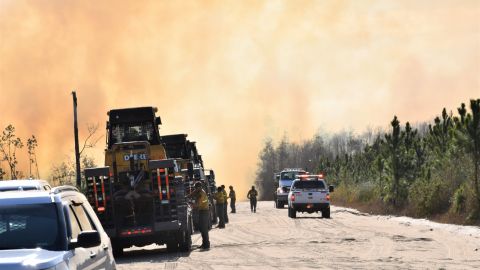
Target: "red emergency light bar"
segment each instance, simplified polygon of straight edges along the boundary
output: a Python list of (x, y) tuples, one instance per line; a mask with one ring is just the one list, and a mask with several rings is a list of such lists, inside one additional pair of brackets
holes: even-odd
[(300, 175), (296, 176), (300, 179), (302, 179), (315, 178), (324, 179), (324, 175), (322, 174), (318, 174), (320, 175)]

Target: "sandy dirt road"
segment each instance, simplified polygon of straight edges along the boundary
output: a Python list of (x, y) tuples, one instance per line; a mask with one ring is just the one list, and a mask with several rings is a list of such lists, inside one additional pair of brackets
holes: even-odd
[[(188, 253), (167, 253), (165, 247), (153, 245), (148, 247), (127, 249), (124, 257), (117, 259), (118, 268), (131, 270), (150, 269), (332, 269), (480, 269), (480, 228), (439, 224), (423, 220), (417, 220), (403, 217), (371, 216), (352, 209), (332, 207), (332, 219), (322, 219), (319, 214), (298, 214), (296, 219), (287, 218), (287, 209), (273, 209), (273, 202), (260, 202), (257, 214), (251, 214), (247, 203), (240, 203), (236, 214), (229, 214), (230, 222), (225, 229), (214, 229), (210, 231), (211, 249), (207, 251), (196, 249)], [(200, 246), (201, 237), (197, 234), (193, 236), (194, 246)]]

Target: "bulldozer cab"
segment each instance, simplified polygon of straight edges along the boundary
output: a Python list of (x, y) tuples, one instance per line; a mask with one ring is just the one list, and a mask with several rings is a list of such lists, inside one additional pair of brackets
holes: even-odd
[(147, 141), (151, 145), (160, 145), (160, 136), (158, 127), (161, 123), (160, 117), (155, 116), (157, 109), (153, 107), (141, 107), (137, 108), (116, 109), (108, 112), (109, 120), (107, 123), (107, 145), (108, 149), (112, 148), (114, 144), (139, 141)]

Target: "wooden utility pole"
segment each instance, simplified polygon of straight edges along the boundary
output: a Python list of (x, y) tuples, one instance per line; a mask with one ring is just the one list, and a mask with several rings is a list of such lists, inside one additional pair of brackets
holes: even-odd
[(76, 168), (76, 184), (79, 189), (81, 186), (80, 156), (79, 149), (78, 133), (77, 112), (77, 100), (76, 93), (74, 90), (72, 93), (73, 99), (74, 119), (74, 130), (75, 148)]

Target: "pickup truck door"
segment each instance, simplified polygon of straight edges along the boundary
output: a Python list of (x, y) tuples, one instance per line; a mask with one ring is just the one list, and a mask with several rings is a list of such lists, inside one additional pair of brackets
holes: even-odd
[[(85, 248), (79, 247), (72, 250), (73, 256), (72, 263), (77, 266), (77, 269), (93, 270), (98, 269), (105, 269), (106, 256), (105, 252), (102, 248), (101, 244), (94, 247), (89, 248)], [(84, 210), (81, 204), (79, 205), (69, 204), (68, 208), (72, 237), (73, 239), (77, 238), (79, 233), (82, 231), (96, 230), (95, 229)]]

